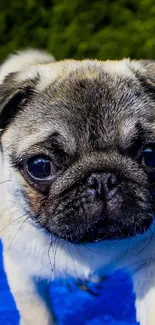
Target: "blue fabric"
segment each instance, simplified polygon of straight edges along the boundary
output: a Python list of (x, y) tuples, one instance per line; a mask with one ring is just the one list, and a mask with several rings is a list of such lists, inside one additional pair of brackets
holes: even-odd
[[(59, 281), (54, 282), (51, 287), (51, 299), (59, 325), (136, 325), (134, 303), (134, 296), (132, 293), (132, 287), (131, 282), (127, 275), (120, 272), (118, 272), (98, 284), (90, 283), (87, 284), (88, 288), (87, 292), (81, 289), (79, 283), (75, 283), (73, 279), (68, 279), (66, 283)], [(19, 317), (13, 298), (10, 293), (2, 264), (2, 248), (0, 244), (0, 325), (17, 325), (19, 322)]]

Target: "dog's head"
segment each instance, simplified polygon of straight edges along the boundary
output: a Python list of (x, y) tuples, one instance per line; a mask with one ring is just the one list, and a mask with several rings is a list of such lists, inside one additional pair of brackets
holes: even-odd
[(16, 181), (15, 189), (25, 202), (25, 208), (30, 217), (34, 219), (49, 232), (69, 241), (78, 243), (129, 237), (146, 231), (151, 224), (155, 207), (153, 198), (155, 189), (155, 63), (148, 61), (132, 61), (128, 60), (105, 62), (88, 60), (80, 61), (67, 60), (60, 62), (33, 66), (27, 70), (8, 75), (0, 87), (0, 112), (1, 146), (2, 155), (9, 159), (9, 165)]

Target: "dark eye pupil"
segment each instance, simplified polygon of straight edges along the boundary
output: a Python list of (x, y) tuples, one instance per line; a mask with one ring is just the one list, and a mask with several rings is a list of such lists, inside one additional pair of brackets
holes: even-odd
[(37, 158), (35, 159), (31, 159), (28, 163), (28, 171), (30, 175), (38, 179), (45, 179), (49, 177), (51, 173), (51, 162), (48, 160), (41, 158)]
[(144, 155), (144, 161), (145, 165), (152, 167), (154, 167), (155, 165), (155, 150), (151, 149), (152, 148), (147, 148), (146, 150), (145, 148)]

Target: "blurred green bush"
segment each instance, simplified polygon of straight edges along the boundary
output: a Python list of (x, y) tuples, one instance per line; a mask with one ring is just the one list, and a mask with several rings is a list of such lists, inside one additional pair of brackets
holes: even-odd
[(103, 59), (116, 59), (124, 57), (139, 58), (155, 58), (155, 0), (71, 0), (24, 0), (0, 0), (0, 60), (3, 60), (8, 53), (27, 47), (41, 48), (53, 53), (56, 59), (69, 58), (67, 57), (78, 58), (86, 58), (84, 57)]

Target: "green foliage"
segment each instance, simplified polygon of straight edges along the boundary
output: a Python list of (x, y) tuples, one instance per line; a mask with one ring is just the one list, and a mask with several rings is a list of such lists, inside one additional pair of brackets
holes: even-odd
[(118, 59), (123, 57), (142, 58), (155, 58), (155, 4), (154, 0), (68, 0), (24, 0), (0, 0), (0, 60), (3, 60), (6, 55), (16, 50), (28, 47), (41, 48), (49, 51), (58, 59), (66, 58), (70, 57), (75, 58), (86, 58), (84, 57), (103, 59)]

